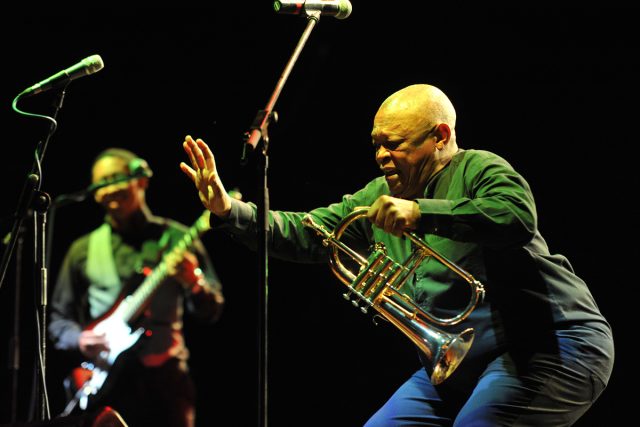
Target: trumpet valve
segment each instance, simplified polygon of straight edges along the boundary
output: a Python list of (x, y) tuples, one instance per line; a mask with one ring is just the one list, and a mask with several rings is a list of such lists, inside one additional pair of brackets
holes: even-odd
[(387, 255), (387, 250), (385, 245), (381, 242), (374, 242), (372, 250), (375, 252), (379, 252), (385, 255)]

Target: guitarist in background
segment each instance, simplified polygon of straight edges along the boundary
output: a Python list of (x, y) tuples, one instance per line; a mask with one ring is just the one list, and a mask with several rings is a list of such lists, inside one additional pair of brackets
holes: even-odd
[(110, 309), (118, 304), (122, 295), (131, 294), (126, 288), (142, 283), (143, 271), (152, 271), (165, 253), (169, 253), (166, 278), (149, 299), (135, 327), (142, 327), (147, 332), (112, 367), (95, 405), (112, 407), (120, 413), (129, 427), (150, 426), (193, 426), (195, 417), (195, 390), (187, 367), (188, 353), (182, 331), (184, 310), (199, 320), (213, 322), (220, 317), (224, 302), (220, 283), (202, 243), (197, 237), (189, 250), (177, 255), (167, 249), (184, 236), (187, 228), (173, 220), (152, 215), (144, 197), (151, 172), (146, 162), (126, 149), (110, 148), (97, 155), (92, 168), (92, 183), (100, 187), (95, 193), (95, 199), (106, 211), (105, 222), (94, 231), (74, 241), (66, 255), (56, 283), (50, 307), (49, 333), (56, 349), (78, 351), (89, 362), (110, 346), (107, 336), (89, 329), (93, 322), (108, 315)]

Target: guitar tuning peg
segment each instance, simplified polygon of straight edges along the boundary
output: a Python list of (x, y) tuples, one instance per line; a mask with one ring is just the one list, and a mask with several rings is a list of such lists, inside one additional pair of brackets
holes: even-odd
[(231, 198), (242, 201), (241, 200), (243, 199), (243, 195), (242, 194), (237, 187), (234, 187), (234, 189), (230, 190), (228, 193)]

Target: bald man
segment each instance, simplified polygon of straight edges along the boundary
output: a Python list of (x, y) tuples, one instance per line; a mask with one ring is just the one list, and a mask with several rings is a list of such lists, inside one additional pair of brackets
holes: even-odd
[[(356, 193), (343, 196), (337, 203), (305, 212), (270, 211), (270, 255), (302, 262), (326, 262), (330, 255), (313, 229), (304, 225), (305, 214), (330, 231), (357, 207), (368, 206), (366, 217), (351, 224), (347, 234), (367, 246), (377, 242), (385, 244), (389, 257), (402, 265), (413, 251), (403, 232), (412, 231), (432, 248), (481, 283), (471, 289), (482, 297), (464, 321), (439, 327), (456, 339), (443, 347), (441, 359), (434, 351), (418, 351), (424, 367), (413, 374), (366, 423), (366, 427), (413, 426), (570, 426), (585, 413), (606, 387), (613, 365), (614, 349), (611, 329), (584, 281), (578, 277), (564, 255), (551, 254), (537, 227), (537, 213), (531, 189), (523, 177), (504, 159), (489, 151), (458, 148), (455, 131), (456, 113), (451, 101), (439, 88), (421, 83), (398, 90), (383, 102), (374, 118), (371, 136), (381, 174)], [(217, 216), (214, 227), (232, 232), (235, 239), (255, 247), (257, 206), (233, 199), (226, 192), (217, 171), (213, 154), (203, 140), (187, 136), (183, 144), (191, 165), (181, 163), (182, 171), (195, 183), (202, 204)], [(441, 318), (453, 318), (465, 306), (469, 285), (467, 276), (433, 260), (421, 264), (400, 291), (424, 310)], [(456, 355), (465, 357), (456, 368)], [(474, 340), (466, 328), (473, 328)]]

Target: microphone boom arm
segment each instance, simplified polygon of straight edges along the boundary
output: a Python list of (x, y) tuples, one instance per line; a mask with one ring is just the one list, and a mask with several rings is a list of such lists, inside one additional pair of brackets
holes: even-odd
[[(307, 25), (299, 41), (283, 71), (265, 108), (258, 112), (251, 127), (251, 131), (246, 134), (244, 148), (242, 154), (241, 162), (244, 164), (248, 161), (248, 154), (247, 149), (255, 150), (261, 139), (264, 139), (265, 146), (268, 142), (268, 125), (273, 117), (277, 122), (277, 115), (273, 109), (287, 80), (315, 25), (320, 20), (321, 11), (313, 11), (308, 14)], [(268, 147), (264, 147), (265, 152)]]

